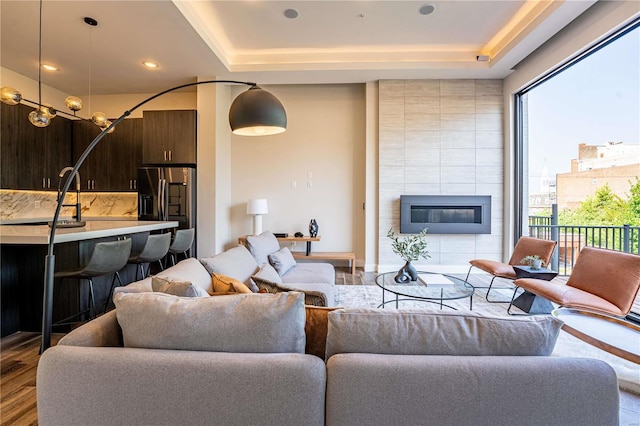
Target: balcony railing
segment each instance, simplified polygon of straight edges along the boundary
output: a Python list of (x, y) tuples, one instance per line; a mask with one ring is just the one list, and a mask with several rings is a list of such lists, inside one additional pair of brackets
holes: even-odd
[(551, 261), (551, 268), (557, 271), (562, 275), (569, 275), (574, 265), (580, 250), (585, 246), (589, 246), (640, 254), (639, 240), (640, 232), (640, 227), (627, 225), (617, 226), (560, 225), (557, 222), (557, 206), (553, 205), (551, 216), (529, 216), (529, 235), (538, 238), (555, 240), (558, 244)]

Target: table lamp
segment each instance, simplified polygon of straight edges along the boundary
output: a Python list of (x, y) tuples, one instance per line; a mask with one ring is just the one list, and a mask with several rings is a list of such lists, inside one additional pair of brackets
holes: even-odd
[(262, 233), (262, 215), (267, 214), (268, 210), (267, 199), (250, 199), (247, 203), (246, 214), (250, 214), (254, 215), (253, 224), (253, 235), (258, 235)]

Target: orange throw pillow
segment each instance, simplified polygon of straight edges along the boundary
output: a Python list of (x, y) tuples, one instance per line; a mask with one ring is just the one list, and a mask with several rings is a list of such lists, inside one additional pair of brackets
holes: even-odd
[(306, 340), (305, 353), (315, 355), (323, 359), (325, 358), (326, 341), (328, 326), (328, 313), (339, 308), (335, 307), (321, 307), (309, 305), (305, 305), (306, 320), (305, 327)]
[(244, 293), (253, 293), (245, 284), (238, 280), (234, 278), (226, 276), (221, 274), (213, 273), (212, 276), (212, 283), (214, 292), (218, 293), (220, 292), (225, 293), (229, 292)]

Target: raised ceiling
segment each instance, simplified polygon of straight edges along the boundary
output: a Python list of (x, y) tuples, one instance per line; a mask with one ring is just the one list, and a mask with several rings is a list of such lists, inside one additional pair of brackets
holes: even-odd
[[(595, 1), (532, 0), (504, 1), (241, 1), (43, 1), (42, 45), (42, 61), (60, 67), (59, 71), (42, 73), (42, 82), (70, 94), (111, 94), (155, 92), (175, 85), (193, 81), (199, 76), (271, 83), (332, 83), (361, 82), (395, 78), (505, 78), (516, 64), (592, 5)], [(1, 66), (31, 78), (38, 79), (38, 0), (1, 0), (0, 5), (1, 29)], [(141, 66), (144, 60), (155, 60), (161, 67), (151, 71)], [(82, 19), (87, 16), (97, 19), (98, 27), (89, 27)], [(436, 10), (428, 15), (420, 14), (420, 8), (431, 4)], [(296, 9), (298, 17), (291, 20), (284, 15), (286, 9)], [(477, 56), (487, 56), (489, 61), (479, 61)]]

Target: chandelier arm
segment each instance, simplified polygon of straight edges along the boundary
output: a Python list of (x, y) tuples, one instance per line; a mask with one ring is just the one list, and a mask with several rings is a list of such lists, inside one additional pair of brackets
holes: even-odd
[(45, 258), (45, 271), (43, 297), (42, 332), (42, 336), (40, 350), (41, 354), (51, 346), (51, 334), (52, 322), (54, 275), (55, 267), (54, 243), (56, 230), (62, 206), (65, 197), (77, 172), (89, 154), (108, 132), (121, 122), (135, 110), (149, 102), (167, 93), (187, 87), (205, 84), (227, 83), (230, 84), (242, 84), (254, 87), (258, 85), (255, 83), (230, 80), (205, 80), (181, 85), (165, 90), (147, 98), (130, 109), (126, 111), (110, 125), (101, 131), (88, 146), (76, 162), (65, 183), (59, 196), (51, 227), (49, 236), (47, 254)]

